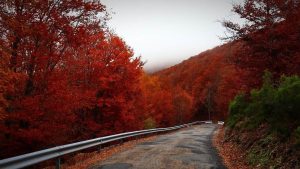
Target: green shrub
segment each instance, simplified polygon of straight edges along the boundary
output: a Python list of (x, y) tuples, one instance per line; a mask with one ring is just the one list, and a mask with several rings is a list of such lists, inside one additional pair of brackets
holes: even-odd
[(274, 99), (270, 116), (269, 115), (268, 121), (271, 125), (273, 130), (284, 136), (288, 136), (292, 133), (289, 131), (299, 125), (300, 125), (300, 111), (299, 113), (300, 107), (300, 78), (297, 76), (292, 76), (290, 77), (282, 76), (280, 84), (275, 92)]
[(270, 164), (270, 152), (268, 151), (262, 151), (255, 148), (253, 149), (248, 153), (247, 157), (247, 161), (248, 161), (250, 165), (255, 166), (259, 165), (263, 167), (265, 167)]
[(152, 118), (151, 117), (147, 118), (144, 122), (144, 128), (147, 129), (151, 129), (156, 128), (156, 121)]
[(283, 136), (289, 136), (291, 131), (296, 127), (300, 125), (300, 78), (297, 76), (293, 76), (289, 77), (283, 76), (277, 86), (273, 81), (272, 76), (270, 72), (265, 72), (263, 79), (263, 84), (261, 88), (257, 90), (252, 90), (249, 98), (246, 98), (244, 94), (237, 95), (234, 100), (230, 103), (229, 110), (230, 115), (227, 120), (227, 126), (233, 128), (240, 121), (244, 119), (249, 119), (244, 121), (244, 126), (248, 129), (255, 129), (261, 124), (267, 122), (270, 126), (272, 131), (280, 134)]
[(234, 128), (238, 121), (239, 122), (243, 116), (245, 108), (246, 108), (247, 104), (246, 99), (245, 101), (245, 96), (242, 92), (242, 94), (237, 95), (234, 100), (231, 101), (229, 107), (229, 117), (226, 122), (226, 125), (231, 128)]
[(281, 79), (281, 83), (276, 92), (274, 107), (274, 113), (279, 115), (277, 116), (285, 116), (289, 119), (286, 120), (293, 119), (298, 120), (298, 124), (299, 124), (300, 116), (300, 79), (298, 76), (294, 76), (288, 77), (283, 76)]

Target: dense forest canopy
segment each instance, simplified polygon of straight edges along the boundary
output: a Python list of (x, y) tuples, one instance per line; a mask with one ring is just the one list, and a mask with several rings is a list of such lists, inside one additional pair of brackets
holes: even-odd
[[(140, 59), (133, 57), (133, 51), (121, 38), (111, 32), (105, 23), (110, 16), (106, 11), (106, 7), (98, 1), (72, 0), (68, 1), (62, 0), (39, 1), (31, 0), (2, 0), (0, 4), (0, 51), (1, 59), (0, 76), (0, 107), (1, 121), (0, 126), (1, 132), (0, 136), (1, 158), (62, 144), (127, 131), (142, 129), (149, 126), (149, 118), (152, 126), (169, 126), (191, 120), (190, 109), (193, 100), (178, 88), (176, 93), (163, 86), (157, 78), (144, 74), (142, 68), (143, 64)], [(175, 115), (180, 108), (185, 110), (181, 116)]]

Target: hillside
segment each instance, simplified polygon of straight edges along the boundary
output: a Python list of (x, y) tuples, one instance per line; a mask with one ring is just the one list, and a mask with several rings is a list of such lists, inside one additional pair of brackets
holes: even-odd
[(160, 77), (164, 82), (174, 87), (180, 87), (190, 94), (194, 99), (195, 104), (194, 109), (198, 118), (204, 119), (208, 119), (209, 114), (211, 114), (211, 118), (217, 120), (224, 120), (227, 115), (227, 109), (229, 101), (242, 89), (246, 89), (244, 83), (241, 77), (246, 75), (246, 72), (239, 69), (230, 63), (231, 58), (236, 52), (238, 44), (229, 43), (224, 45), (213, 48), (190, 58), (179, 64), (155, 73), (155, 75)]
[[(228, 168), (235, 168), (239, 165), (235, 162), (240, 160), (250, 168), (300, 168), (300, 117), (299, 113), (300, 89), (300, 42), (300, 22), (299, 3), (279, 1), (270, 4), (270, 1), (247, 1), (242, 5), (234, 6), (233, 11), (249, 22), (245, 25), (239, 25), (230, 21), (224, 21), (222, 25), (234, 32), (229, 43), (204, 52), (170, 68), (155, 73), (168, 85), (181, 88), (190, 94), (194, 101), (194, 110), (197, 118), (203, 120), (209, 119), (225, 121), (225, 127), (217, 141), (217, 146), (224, 159), (231, 159)], [(270, 6), (275, 12), (270, 14)], [(241, 152), (240, 156), (236, 156), (237, 152)], [(231, 153), (231, 149), (238, 150)]]

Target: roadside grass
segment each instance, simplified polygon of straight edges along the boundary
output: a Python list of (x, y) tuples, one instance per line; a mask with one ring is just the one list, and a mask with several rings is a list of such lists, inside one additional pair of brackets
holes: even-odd
[(250, 150), (248, 153), (247, 158), (248, 163), (253, 166), (259, 166), (266, 167), (270, 166), (272, 162), (271, 157), (272, 159), (272, 154), (271, 149), (267, 148), (269, 145), (269, 147), (273, 145), (270, 144), (273, 143), (275, 139), (273, 134), (269, 134), (258, 141), (257, 142)]

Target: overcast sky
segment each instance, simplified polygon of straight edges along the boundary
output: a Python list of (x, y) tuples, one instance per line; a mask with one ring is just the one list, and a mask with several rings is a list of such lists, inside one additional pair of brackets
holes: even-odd
[(142, 55), (142, 60), (147, 62), (145, 66), (145, 70), (155, 69), (161, 67), (170, 66), (206, 50), (222, 44), (218, 37), (224, 35), (225, 30), (218, 21), (227, 18), (237, 19), (231, 11), (232, 4), (236, 2), (242, 2), (242, 0), (101, 0), (101, 2), (107, 6), (107, 9), (111, 14), (112, 19), (108, 23), (109, 27), (113, 29), (115, 33), (121, 37), (134, 51), (136, 56)]

